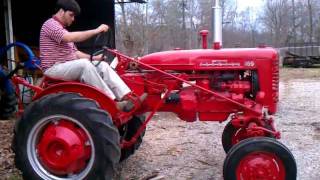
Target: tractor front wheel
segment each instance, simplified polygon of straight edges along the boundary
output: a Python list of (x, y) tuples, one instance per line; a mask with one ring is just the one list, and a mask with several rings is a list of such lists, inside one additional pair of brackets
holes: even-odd
[(295, 160), (292, 154), (283, 144), (272, 138), (262, 137), (255, 137), (253, 138), (246, 139), (237, 144), (230, 149), (224, 162), (223, 175), (225, 180), (234, 180), (241, 179), (252, 180), (261, 179), (284, 180), (289, 180), (296, 179), (297, 173), (297, 169)]
[[(222, 144), (225, 152), (228, 153), (229, 150), (236, 144), (245, 139), (250, 138), (250, 136), (248, 136), (246, 128), (237, 128), (233, 126), (231, 122), (227, 122), (229, 123), (226, 125), (222, 134)], [(266, 133), (266, 137), (271, 137), (271, 138), (275, 137), (273, 135), (268, 133), (267, 135)], [(265, 127), (270, 130), (272, 129), (270, 125), (266, 125)]]
[(246, 139), (246, 132), (245, 128), (237, 128), (233, 126), (231, 122), (227, 122), (229, 123), (226, 125), (222, 134), (222, 144), (225, 152), (228, 153), (228, 152), (232, 147), (233, 146), (238, 143), (242, 140)]
[(19, 122), (17, 122), (12, 147), (15, 153), (15, 161), (16, 165), (22, 172), (24, 179), (54, 179), (58, 180), (81, 179), (112, 179), (115, 164), (119, 161), (120, 157), (119, 134), (117, 129), (114, 125), (109, 114), (99, 108), (96, 102), (73, 93), (60, 93), (46, 96), (30, 104), (26, 109)]

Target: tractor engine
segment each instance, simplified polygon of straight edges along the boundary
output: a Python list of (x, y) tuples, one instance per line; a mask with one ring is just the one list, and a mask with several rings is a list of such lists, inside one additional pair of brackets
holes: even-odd
[[(231, 113), (245, 111), (228, 101), (233, 101), (260, 112), (265, 108), (269, 114), (275, 114), (278, 100), (278, 82), (279, 78), (278, 63), (278, 57), (275, 49), (262, 47), (264, 48), (240, 49), (208, 49), (186, 50), (177, 50), (155, 53), (141, 57), (140, 62), (151, 66), (184, 80), (184, 82), (153, 70), (146, 67), (139, 67), (139, 72), (127, 71), (121, 76), (136, 93), (148, 92), (151, 97), (148, 100), (146, 108), (151, 106), (160, 99), (166, 89), (169, 89), (170, 93), (165, 100), (165, 105), (159, 110), (175, 112), (182, 119), (188, 121), (193, 121), (197, 120), (206, 121), (225, 121)], [(202, 88), (200, 89), (191, 85), (192, 83)], [(209, 92), (213, 91), (216, 95)]]

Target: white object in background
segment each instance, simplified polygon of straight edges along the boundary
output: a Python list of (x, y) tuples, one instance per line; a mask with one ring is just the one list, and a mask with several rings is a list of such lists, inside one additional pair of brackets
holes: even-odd
[(118, 59), (116, 56), (110, 64), (110, 67), (114, 69), (117, 67), (118, 63)]

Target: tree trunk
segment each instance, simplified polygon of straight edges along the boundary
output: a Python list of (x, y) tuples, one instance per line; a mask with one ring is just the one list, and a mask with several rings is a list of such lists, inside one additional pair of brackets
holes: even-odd
[(313, 15), (312, 11), (312, 7), (311, 0), (308, 0), (308, 6), (309, 20), (309, 42), (312, 42), (313, 40), (313, 20), (312, 13)]

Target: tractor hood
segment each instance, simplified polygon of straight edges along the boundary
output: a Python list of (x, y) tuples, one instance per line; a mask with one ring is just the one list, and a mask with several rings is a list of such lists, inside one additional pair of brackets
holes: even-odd
[(248, 68), (248, 66), (254, 67), (257, 60), (277, 60), (277, 52), (272, 48), (248, 48), (246, 49), (222, 49), (218, 50), (210, 49), (184, 50), (176, 50), (160, 52), (155, 53), (151, 54), (141, 57), (140, 62), (144, 63), (163, 70), (204, 70), (214, 68), (231, 68), (229, 67), (238, 68)]

